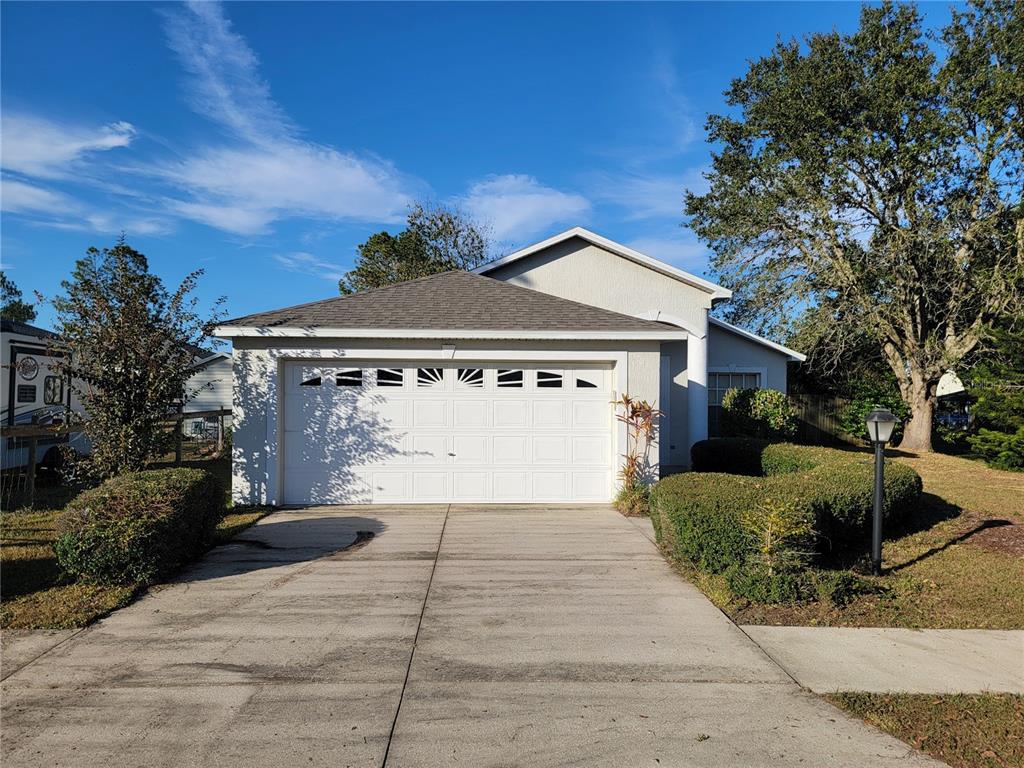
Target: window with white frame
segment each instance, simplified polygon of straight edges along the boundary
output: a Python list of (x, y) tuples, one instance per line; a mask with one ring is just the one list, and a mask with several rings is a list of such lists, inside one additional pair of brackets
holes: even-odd
[(760, 372), (746, 371), (730, 371), (726, 372), (708, 372), (708, 381), (709, 437), (721, 436), (721, 407), (723, 398), (726, 392), (731, 389), (759, 389), (762, 385)]

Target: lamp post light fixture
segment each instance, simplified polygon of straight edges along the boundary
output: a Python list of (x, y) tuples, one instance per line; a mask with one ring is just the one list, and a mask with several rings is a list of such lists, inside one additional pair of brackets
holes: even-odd
[(891, 437), (898, 420), (892, 412), (885, 408), (876, 407), (866, 417), (867, 432), (874, 447), (874, 489), (872, 547), (872, 570), (875, 575), (881, 575), (882, 551), (882, 515), (884, 488), (884, 447)]

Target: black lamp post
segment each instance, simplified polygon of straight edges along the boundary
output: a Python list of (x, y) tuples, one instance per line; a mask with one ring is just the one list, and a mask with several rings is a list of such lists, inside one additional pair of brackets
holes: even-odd
[(882, 516), (884, 485), (884, 447), (891, 437), (894, 428), (898, 420), (887, 408), (876, 407), (867, 415), (866, 424), (869, 437), (874, 446), (875, 465), (872, 546), (872, 570), (875, 575), (881, 575), (882, 551)]

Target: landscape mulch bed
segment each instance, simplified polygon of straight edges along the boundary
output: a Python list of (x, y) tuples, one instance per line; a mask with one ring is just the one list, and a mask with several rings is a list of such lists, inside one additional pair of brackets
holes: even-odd
[(965, 543), (972, 546), (976, 546), (987, 550), (1024, 558), (1024, 525), (1004, 522), (1002, 524), (992, 525), (971, 535)]

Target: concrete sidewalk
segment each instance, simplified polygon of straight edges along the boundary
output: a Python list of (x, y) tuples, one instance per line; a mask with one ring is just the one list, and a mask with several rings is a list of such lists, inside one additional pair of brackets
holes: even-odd
[(995, 692), (1024, 693), (1024, 631), (978, 630), (925, 630), (885, 628), (797, 627), (744, 626), (743, 630), (803, 686), (820, 693), (848, 691), (923, 693), (962, 693)]
[[(421, 768), (455, 766), (730, 768), (762, 766), (921, 768), (939, 764), (802, 689), (692, 585), (678, 578), (639, 527), (608, 508), (561, 509), (538, 507), (329, 508), (274, 513), (184, 574), (178, 583), (160, 589), (34, 658), (3, 682), (2, 764), (23, 768), (144, 766), (349, 766)], [(359, 530), (376, 534), (362, 547), (347, 549)]]

